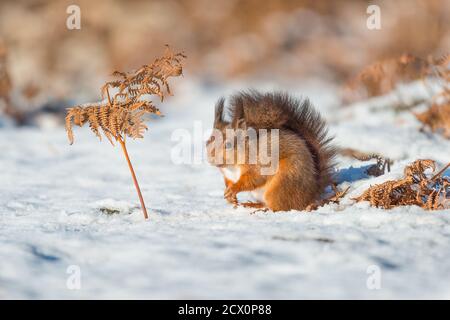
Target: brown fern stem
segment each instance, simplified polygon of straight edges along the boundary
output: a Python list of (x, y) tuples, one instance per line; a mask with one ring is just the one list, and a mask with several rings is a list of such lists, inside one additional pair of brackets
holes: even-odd
[(128, 154), (125, 142), (124, 141), (120, 136), (117, 140), (118, 140), (121, 146), (129, 167), (133, 180), (135, 186), (138, 194), (141, 206), (144, 216), (145, 219), (148, 219), (148, 216), (146, 208), (141, 192), (135, 173)]
[(106, 92), (107, 92), (107, 96), (110, 108), (114, 107), (113, 106), (109, 91), (109, 87), (107, 87)]
[(431, 179), (433, 181), (435, 180), (441, 175), (450, 167), (450, 163), (448, 163), (445, 167), (441, 169), (438, 173), (434, 175)]

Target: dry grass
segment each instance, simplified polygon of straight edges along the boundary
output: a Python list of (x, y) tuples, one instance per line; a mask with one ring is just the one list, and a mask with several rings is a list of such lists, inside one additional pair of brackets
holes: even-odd
[(369, 201), (372, 206), (386, 209), (390, 209), (398, 206), (415, 205), (427, 210), (435, 210), (449, 208), (450, 192), (450, 177), (446, 176), (442, 176), (444, 172), (450, 165), (450, 163), (432, 177), (426, 176), (425, 169), (431, 169), (434, 173), (435, 169), (435, 162), (432, 160), (417, 160), (405, 168), (404, 173), (404, 178), (399, 180), (392, 180), (370, 187), (361, 195), (353, 200), (359, 201)]

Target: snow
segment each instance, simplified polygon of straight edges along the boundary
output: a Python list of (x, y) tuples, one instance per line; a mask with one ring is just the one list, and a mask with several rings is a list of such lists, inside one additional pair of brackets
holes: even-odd
[[(313, 86), (289, 90), (304, 93), (323, 111), (338, 145), (383, 154), (395, 160), (390, 173), (376, 178), (367, 176), (363, 171), (368, 164), (342, 157), (338, 159), (340, 187), (352, 186), (349, 193), (340, 204), (327, 205), (314, 212), (252, 213), (250, 209), (233, 209), (223, 198), (223, 184), (221, 172), (205, 163), (176, 165), (171, 160), (171, 151), (175, 144), (171, 139), (172, 130), (183, 128), (192, 131), (195, 121), (201, 121), (205, 130), (211, 127), (214, 101), (221, 95), (227, 95), (233, 88), (206, 87), (194, 82), (187, 82), (175, 89), (175, 96), (165, 103), (166, 117), (149, 123), (149, 131), (143, 140), (128, 142), (130, 155), (148, 208), (150, 219), (144, 220), (125, 160), (118, 145), (113, 148), (107, 141), (99, 142), (87, 128), (75, 128), (75, 145), (69, 146), (62, 126), (53, 127), (16, 129), (10, 126), (0, 128), (0, 285), (0, 298), (20, 299), (79, 298), (195, 299), (200, 298), (276, 299), (333, 298), (450, 298), (450, 209), (428, 212), (416, 207), (403, 207), (387, 210), (372, 208), (365, 202), (355, 204), (352, 199), (372, 184), (401, 177), (405, 165), (420, 157), (436, 159), (440, 167), (449, 161), (450, 142), (438, 136), (418, 132), (420, 125), (410, 113), (397, 113), (381, 108), (374, 111), (373, 105), (388, 104), (393, 98), (376, 99), (337, 110), (334, 88)], [(72, 265), (80, 270), (80, 288), (76, 291), (67, 283), (71, 275)], [(379, 271), (379, 290), (367, 285), (374, 275), (372, 270)]]

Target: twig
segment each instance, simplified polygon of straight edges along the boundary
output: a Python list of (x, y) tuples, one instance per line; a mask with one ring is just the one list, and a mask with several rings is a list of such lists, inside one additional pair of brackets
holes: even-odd
[(446, 166), (433, 176), (431, 179), (433, 182), (436, 179), (445, 172), (446, 169), (450, 167), (450, 161)]

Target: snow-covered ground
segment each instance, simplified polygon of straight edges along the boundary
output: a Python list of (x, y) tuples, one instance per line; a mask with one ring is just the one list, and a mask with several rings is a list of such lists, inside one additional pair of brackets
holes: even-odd
[[(206, 164), (176, 165), (171, 161), (171, 151), (176, 144), (171, 138), (172, 131), (182, 128), (192, 131), (196, 120), (200, 120), (205, 130), (211, 128), (214, 103), (217, 97), (230, 91), (190, 84), (176, 88), (174, 97), (167, 101), (165, 118), (150, 123), (145, 139), (129, 143), (129, 148), (151, 219), (144, 221), (127, 166), (119, 148), (97, 140), (87, 128), (75, 128), (75, 144), (69, 147), (63, 127), (26, 129), (0, 128), (0, 298), (64, 298), (152, 298), (255, 298), (292, 299), (317, 298), (450, 298), (450, 209), (427, 213), (418, 207), (403, 207), (387, 211), (369, 207), (368, 203), (355, 203), (351, 200), (370, 185), (402, 176), (403, 167), (417, 158), (433, 158), (442, 166), (450, 160), (450, 142), (436, 135), (427, 135), (418, 131), (419, 124), (410, 113), (395, 113), (382, 106), (395, 98), (385, 97), (338, 110), (333, 90), (326, 87), (292, 88), (293, 92), (307, 94), (329, 120), (337, 145), (385, 154), (395, 160), (391, 173), (375, 178), (366, 177), (362, 168), (368, 164), (340, 157), (338, 167), (342, 186), (352, 185), (350, 191), (340, 205), (327, 205), (314, 212), (262, 213), (250, 214), (251, 210), (240, 208), (234, 209), (223, 200), (223, 182), (219, 172)], [(80, 288), (75, 289), (79, 274)]]

